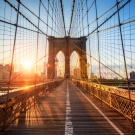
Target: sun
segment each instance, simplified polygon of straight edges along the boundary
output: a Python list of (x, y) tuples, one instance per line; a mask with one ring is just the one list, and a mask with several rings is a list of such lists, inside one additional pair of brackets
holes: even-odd
[(23, 64), (25, 68), (29, 68), (31, 65), (30, 60), (29, 62), (28, 60), (23, 63)]

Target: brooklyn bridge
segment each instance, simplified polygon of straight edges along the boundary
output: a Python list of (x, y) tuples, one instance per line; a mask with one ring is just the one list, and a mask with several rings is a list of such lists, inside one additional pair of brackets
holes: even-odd
[(135, 47), (135, 0), (1, 0), (0, 3), (0, 135), (37, 135), (43, 134), (52, 135), (101, 135), (114, 135), (118, 134), (123, 135), (135, 135)]

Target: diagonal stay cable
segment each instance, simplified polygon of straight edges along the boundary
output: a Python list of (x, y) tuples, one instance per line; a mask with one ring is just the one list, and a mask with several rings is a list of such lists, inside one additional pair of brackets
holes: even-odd
[[(86, 15), (86, 13), (87, 15), (89, 11), (93, 5), (95, 1), (95, 0), (93, 2), (87, 11), (83, 18), (83, 20)], [(75, 29), (72, 34), (73, 35), (76, 30), (79, 26), (81, 24), (82, 20), (81, 20)], [(84, 29), (88, 27), (90, 26), (88, 25), (90, 25), (96, 21), (95, 19), (92, 23), (87, 25)], [(78, 19), (79, 19), (79, 18), (78, 17)], [(78, 34), (78, 33), (77, 32), (77, 34)]]
[[(95, 0), (94, 1), (90, 7), (86, 12), (86, 13), (83, 17), (82, 19), (77, 26), (76, 28), (75, 26), (75, 29), (72, 34), (73, 35), (76, 30), (79, 26), (87, 14), (92, 6), (94, 4)], [(86, 1), (83, 7), (82, 6), (82, 10), (81, 13), (78, 15), (81, 15), (85, 6), (87, 2), (87, 0)], [(80, 17), (76, 18), (79, 19), (79, 18)], [(83, 30), (84, 30), (84, 29), (83, 28)], [(77, 34), (78, 34), (78, 33), (77, 32)]]
[(75, 0), (73, 0), (72, 9), (70, 22), (69, 35), (70, 35), (71, 26), (73, 17), (74, 8)]
[[(120, 26), (118, 25), (114, 25), (116, 26), (109, 27), (105, 29), (97, 31), (100, 32), (101, 32), (111, 29), (118, 27)], [(121, 23), (121, 25), (125, 25), (130, 23), (135, 22), (135, 20), (133, 20), (123, 23)], [(98, 32), (96, 32), (92, 33), (89, 35), (94, 34)]]
[(63, 21), (65, 33), (65, 37), (66, 35), (65, 22), (64, 18), (63, 9), (62, 0), (60, 0), (61, 9)]
[[(84, 3), (84, 0), (83, 0), (83, 2), (82, 2), (82, 0), (79, 1), (79, 3), (78, 3), (78, 8), (77, 8), (78, 14), (76, 15), (77, 19), (73, 19), (78, 21), (79, 20), (79, 22), (77, 24), (80, 22), (80, 17), (84, 8), (84, 7), (82, 7), (82, 5)], [(79, 25), (76, 27), (73, 26), (75, 22), (73, 22), (71, 27), (73, 29), (72, 31), (74, 30), (74, 32), (73, 33), (75, 32), (75, 30), (78, 28)], [(86, 3), (86, 2), (85, 2)], [(81, 5), (81, 6), (80, 5)], [(73, 28), (74, 28), (74, 29)], [(76, 29), (75, 28), (76, 28)], [(75, 29), (75, 30), (74, 30)]]
[[(19, 25), (16, 26), (19, 27), (30, 31), (35, 32), (37, 33), (38, 31), (33, 30)], [(17, 25), (15, 23), (11, 23), (6, 21), (0, 20), (0, 22), (1, 22), (11, 25), (15, 26)], [(39, 32), (41, 34), (45, 34), (43, 35), (49, 36), (47, 34)]]
[(105, 23), (111, 18), (120, 10), (126, 6), (131, 0), (129, 0), (124, 4), (115, 12), (109, 17), (101, 24), (98, 26), (98, 28), (97, 28), (87, 35), (88, 36), (98, 29), (99, 28)]
[[(76, 10), (76, 13), (74, 13), (75, 15), (74, 15), (75, 16), (71, 27), (71, 30), (70, 33), (72, 33), (72, 32), (76, 27), (74, 27), (74, 24), (78, 24), (78, 20), (79, 20), (79, 4), (80, 4), (81, 0), (79, 1), (77, 0), (76, 4), (77, 4), (77, 7), (76, 8), (77, 10)], [(76, 20), (74, 21), (74, 20)], [(75, 12), (75, 11), (74, 11)]]
[[(42, 1), (41, 0), (41, 4), (42, 4), (44, 8), (47, 12), (55, 24), (59, 30), (60, 30), (57, 24), (56, 23), (53, 18), (49, 13)], [(46, 25), (50, 28), (55, 32), (58, 34), (55, 30), (52, 29), (52, 27), (50, 27), (47, 23)], [(51, 7), (53, 9), (50, 3), (49, 1), (50, 8)], [(53, 11), (53, 13), (54, 13), (54, 12)], [(62, 31), (60, 31), (60, 32), (61, 32)], [(60, 34), (59, 33), (59, 35), (60, 35)], [(62, 35), (61, 34), (61, 36), (62, 36)]]
[[(126, 81), (128, 81), (126, 79), (113, 70), (111, 69), (107, 66), (100, 62), (100, 65), (101, 64), (111, 71), (116, 74), (120, 77)], [(80, 50), (91, 57), (92, 58), (98, 62), (99, 62), (98, 60), (84, 51), (79, 47), (74, 44), (75, 43), (69, 42), (78, 48)]]
[[(24, 15), (15, 8), (15, 6), (14, 6), (10, 3), (7, 1), (6, 1), (11, 7), (21, 15), (30, 23), (35, 27), (36, 27), (37, 30), (39, 28), (33, 23)], [(39, 31), (41, 31), (44, 35), (48, 36), (48, 35), (44, 33), (40, 28)]]
[[(19, 76), (31, 67), (33, 66), (44, 58), (48, 56), (50, 54), (54, 52), (52, 51), (54, 51), (58, 48), (60, 47), (57, 47), (49, 53), (44, 56), (38, 60), (36, 60), (38, 61), (34, 63), (29, 67), (22, 71), (17, 75), (13, 78), (12, 77), (11, 81)], [(5, 81), (5, 84), (2, 85), (4, 86), (5, 85), (9, 82)]]
[[(28, 8), (23, 4), (20, 2), (21, 5), (25, 8), (37, 18), (39, 18), (40, 22), (41, 21), (48, 27), (54, 31), (61, 36), (61, 35), (54, 30), (51, 28), (53, 27), (51, 27), (47, 24), (40, 18), (35, 14)], [(48, 11), (47, 11), (49, 15), (50, 15)], [(16, 0), (17, 2), (19, 1), (17, 0)], [(52, 18), (51, 15), (50, 17)], [(42, 1), (40, 2), (42, 3)], [(43, 5), (44, 4), (42, 4), (42, 5)]]
[[(118, 5), (116, 4), (108, 10), (99, 17), (98, 16), (98, 20), (100, 18), (111, 10)], [(94, 21), (89, 24), (83, 29), (77, 33), (77, 34), (81, 32), (81, 31), (85, 29), (96, 21), (95, 19)], [(90, 7), (89, 8), (86, 13), (86, 15), (88, 11), (89, 13), (89, 11), (95, 2), (95, 0), (94, 0)], [(122, 0), (118, 3), (120, 3), (124, 0)], [(84, 16), (85, 16), (85, 15), (84, 14)], [(75, 33), (75, 35), (76, 35), (76, 34)]]
[[(116, 13), (127, 5), (131, 0), (127, 0), (127, 2), (122, 5), (118, 10), (118, 11), (115, 11), (112, 15), (107, 18), (103, 23), (98, 26), (98, 28), (94, 29), (90, 34), (89, 32), (87, 36), (91, 35), (93, 32), (94, 32), (104, 24), (106, 22), (116, 14)], [(116, 6), (117, 6), (116, 3), (115, 5), (103, 14), (99, 17), (98, 18), (98, 19), (104, 15)], [(86, 26), (85, 28), (81, 30), (77, 33), (74, 35), (74, 36), (81, 32), (83, 30), (89, 26)], [(93, 22), (88, 25), (90, 25), (96, 21), (95, 19)], [(122, 2), (124, 0), (119, 1)]]
[[(107, 66), (100, 62), (101, 66), (102, 65), (111, 71), (116, 74), (127, 82), (127, 80), (119, 74), (113, 70), (111, 69)], [(77, 46), (72, 42), (69, 42), (78, 48), (80, 50), (92, 58), (96, 61), (99, 62), (98, 60), (84, 51), (79, 47)], [(135, 86), (132, 82), (130, 83), (134, 86)]]

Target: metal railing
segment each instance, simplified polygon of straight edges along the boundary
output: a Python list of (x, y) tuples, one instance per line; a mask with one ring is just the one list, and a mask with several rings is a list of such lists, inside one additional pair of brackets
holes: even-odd
[(72, 79), (72, 80), (76, 85), (81, 87), (85, 90), (86, 90), (94, 96), (101, 100), (105, 103), (109, 105), (109, 106), (113, 108), (122, 114), (128, 119), (131, 120), (133, 119), (133, 122), (135, 122), (135, 94), (131, 93), (131, 101), (132, 109), (132, 113), (131, 115), (130, 102), (128, 96), (128, 92), (118, 88), (108, 87), (110, 86), (101, 85), (101, 89), (100, 86), (100, 84), (98, 84), (90, 82), (85, 81), (77, 80)]
[[(1, 104), (0, 105), (0, 129), (3, 130), (9, 125), (11, 121), (12, 121), (17, 117), (19, 116), (20, 112), (22, 112), (28, 109), (36, 103), (38, 98), (44, 97), (48, 92), (51, 89), (57, 86), (62, 83), (63, 80), (61, 78), (60, 80), (52, 81), (44, 83), (37, 84), (36, 86), (34, 85), (32, 85), (22, 89), (20, 89), (20, 91), (22, 90), (26, 90), (23, 92), (19, 92), (21, 93), (17, 96), (16, 96)], [(7, 106), (6, 104), (7, 101)]]

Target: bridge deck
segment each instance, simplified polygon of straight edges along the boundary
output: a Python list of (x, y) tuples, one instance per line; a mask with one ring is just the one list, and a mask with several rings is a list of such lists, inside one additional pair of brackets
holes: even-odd
[[(90, 94), (80, 90), (69, 80), (65, 80), (62, 84), (62, 85), (52, 90), (51, 91), (46, 97), (39, 99), (35, 105), (35, 107), (33, 106), (28, 110), (24, 112), (22, 112), (18, 118), (8, 126), (4, 132), (0, 132), (1, 135), (25, 135), (29, 134), (33, 135), (52, 134), (52, 135), (59, 134), (72, 134), (76, 135), (80, 134), (85, 135), (85, 134), (102, 135), (127, 134), (127, 135), (131, 134), (135, 134), (135, 130), (132, 129), (130, 125), (122, 115), (103, 103), (102, 107), (100, 106), (100, 102), (97, 98), (93, 98)], [(81, 94), (83, 92), (85, 95)], [(93, 102), (95, 106), (97, 107), (93, 106)], [(88, 97), (89, 99), (86, 98)]]

